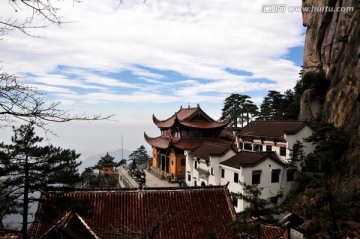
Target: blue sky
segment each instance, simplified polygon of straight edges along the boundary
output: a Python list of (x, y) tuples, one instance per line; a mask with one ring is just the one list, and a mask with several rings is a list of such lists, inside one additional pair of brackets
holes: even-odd
[[(17, 32), (4, 36), (0, 44), (2, 70), (21, 76), (22, 81), (46, 93), (45, 97), (50, 101), (60, 101), (62, 108), (71, 110), (75, 114), (116, 114), (112, 121), (98, 122), (77, 122), (51, 126), (59, 137), (50, 137), (53, 144), (69, 148), (73, 148), (84, 155), (109, 151), (119, 148), (122, 134), (124, 138), (124, 147), (133, 150), (142, 145), (148, 146), (142, 137), (145, 130), (150, 136), (157, 136), (159, 132), (152, 122), (152, 113), (160, 119), (168, 118), (182, 106), (194, 106), (198, 104), (211, 116), (216, 119), (220, 117), (224, 99), (232, 93), (246, 94), (252, 97), (253, 101), (259, 104), (269, 89), (282, 92), (293, 87), (298, 79), (302, 59), (305, 28), (302, 25), (301, 12), (265, 13), (261, 11), (263, 4), (275, 3), (283, 4), (279, 1), (195, 0), (167, 0), (125, 1), (118, 6), (118, 1), (105, 0), (100, 3), (94, 0), (87, 0), (75, 4), (71, 1), (55, 2), (61, 9), (59, 13), (67, 23), (60, 27), (54, 26), (33, 31), (41, 38), (32, 38)], [(23, 9), (15, 13), (7, 2), (2, 2), (0, 10), (0, 15), (4, 18), (14, 17), (22, 18), (31, 13)], [(292, 6), (301, 6), (301, 0), (291, 1)], [(42, 24), (41, 19), (36, 19), (35, 23)]]

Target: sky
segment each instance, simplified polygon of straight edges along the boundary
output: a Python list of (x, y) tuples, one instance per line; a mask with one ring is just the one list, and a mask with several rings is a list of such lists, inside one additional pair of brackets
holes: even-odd
[[(123, 0), (121, 4), (116, 0), (85, 0), (80, 3), (69, 1), (52, 1), (62, 19), (65, 23), (60, 26), (52, 25), (44, 29), (32, 30), (33, 38), (14, 30), (0, 39), (0, 60), (1, 70), (18, 76), (23, 83), (31, 86), (44, 93), (45, 99), (50, 102), (61, 102), (60, 108), (70, 110), (74, 114), (84, 114), (89, 115), (100, 114), (104, 116), (114, 114), (111, 120), (94, 122), (74, 122), (48, 125), (57, 134), (46, 136), (53, 145), (73, 149), (82, 154), (82, 159), (89, 155), (113, 151), (122, 147), (133, 151), (142, 145), (150, 149), (143, 136), (145, 131), (151, 137), (159, 136), (160, 132), (153, 123), (152, 118), (153, 113), (158, 119), (166, 119), (173, 115), (181, 107), (195, 107), (198, 103), (202, 109), (215, 120), (219, 119), (225, 98), (234, 93), (249, 95), (255, 103), (259, 104), (270, 89), (282, 92), (295, 86), (303, 59), (304, 29), (301, 12), (291, 12), (287, 10), (288, 2), (293, 6), (301, 6), (301, 0), (284, 1), (258, 0), (170, 0)], [(17, 8), (10, 5), (8, 1), (2, 1), (0, 5), (0, 20), (9, 19), (21, 19), (32, 14), (25, 8)], [(0, 133), (0, 140), (5, 141), (11, 137), (12, 130), (1, 128)], [(287, 7), (281, 13), (273, 9), (280, 4)], [(36, 17), (34, 23), (40, 25), (44, 23), (41, 17)]]

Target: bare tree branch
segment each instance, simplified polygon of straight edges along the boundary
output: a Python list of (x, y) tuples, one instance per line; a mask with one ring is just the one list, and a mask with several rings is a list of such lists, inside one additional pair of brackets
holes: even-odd
[(84, 114), (80, 115), (74, 115), (68, 110), (64, 110), (59, 108), (60, 103), (58, 102), (49, 104), (42, 98), (43, 94), (35, 89), (20, 83), (19, 82), (16, 76), (5, 73), (0, 73), (0, 128), (11, 124), (17, 120), (28, 122), (33, 122), (47, 132), (50, 132), (46, 127), (47, 123), (52, 122), (86, 121), (102, 120), (109, 119), (114, 115), (104, 116), (99, 115), (88, 116)]

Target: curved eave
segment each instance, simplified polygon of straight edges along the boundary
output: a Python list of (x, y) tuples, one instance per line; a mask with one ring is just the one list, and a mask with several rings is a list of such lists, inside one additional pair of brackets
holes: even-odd
[(153, 116), (153, 123), (160, 128), (169, 128), (174, 125), (176, 117), (174, 116), (173, 116), (166, 120), (158, 120), (155, 116), (154, 114)]
[(193, 150), (197, 148), (202, 144), (202, 140), (195, 140), (181, 139), (173, 143), (173, 146), (179, 149), (186, 150)]
[(178, 122), (182, 125), (193, 128), (207, 129), (222, 128), (226, 127), (229, 123), (230, 122), (230, 118), (229, 118), (224, 121), (218, 122), (219, 121), (209, 122), (201, 122), (197, 121), (189, 122), (184, 121)]
[(165, 149), (169, 147), (169, 139), (165, 137), (161, 136), (153, 138), (148, 136), (144, 131), (144, 137), (147, 143), (157, 148)]

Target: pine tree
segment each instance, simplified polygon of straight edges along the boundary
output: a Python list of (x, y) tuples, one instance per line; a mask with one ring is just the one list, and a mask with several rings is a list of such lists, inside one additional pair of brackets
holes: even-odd
[(230, 96), (225, 99), (224, 106), (222, 110), (222, 115), (220, 119), (221, 120), (225, 120), (229, 115), (232, 119), (232, 120), (229, 125), (235, 127), (237, 127), (239, 122), (240, 122), (243, 128), (245, 120), (248, 123), (254, 115), (257, 115), (257, 106), (250, 100), (250, 96), (246, 95), (235, 94), (231, 94)]
[(129, 160), (131, 160), (137, 164), (135, 165), (141, 165), (149, 162), (150, 157), (147, 152), (145, 147), (142, 144), (140, 147), (129, 155)]
[(68, 186), (76, 183), (80, 179), (76, 168), (81, 164), (75, 160), (80, 156), (74, 150), (64, 149), (50, 145), (42, 146), (42, 138), (35, 135), (34, 122), (27, 125), (23, 125), (18, 128), (13, 127), (14, 135), (12, 138), (12, 144), (7, 145), (3, 143), (0, 144), (0, 150), (1, 154), (0, 163), (2, 184), (6, 190), (13, 190), (7, 195), (10, 197), (16, 197), (21, 203), (21, 208), (18, 209), (23, 216), (22, 223), (22, 238), (27, 238), (28, 214), (28, 208), (30, 203), (37, 200), (29, 197), (30, 193), (46, 190), (47, 186), (55, 185), (59, 186), (64, 185)]
[(251, 185), (244, 183), (240, 183), (243, 187), (243, 193), (233, 193), (232, 196), (240, 199), (249, 204), (240, 214), (237, 219), (233, 224), (233, 233), (238, 233), (250, 235), (257, 235), (257, 238), (260, 238), (260, 228), (262, 224), (275, 224), (279, 222), (276, 217), (281, 211), (280, 207), (271, 203), (269, 200), (263, 199), (260, 197), (263, 188), (260, 188), (256, 185)]

